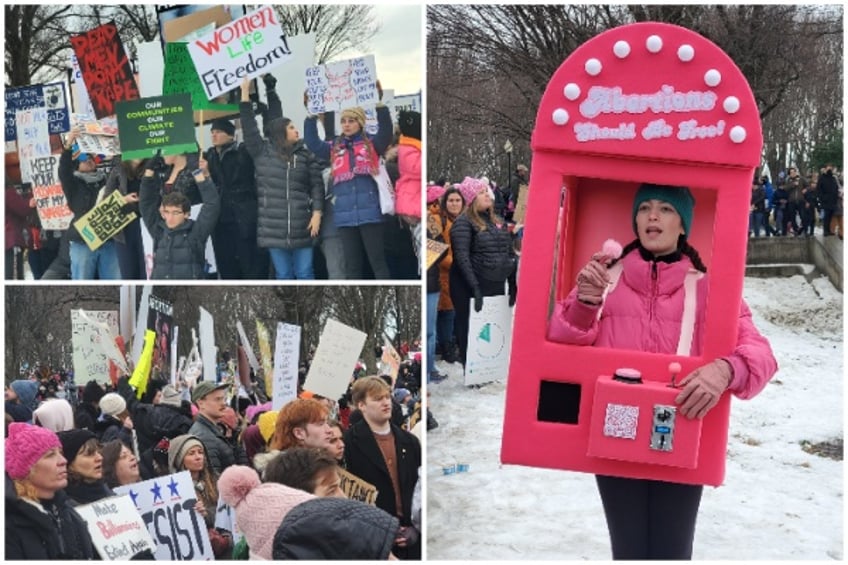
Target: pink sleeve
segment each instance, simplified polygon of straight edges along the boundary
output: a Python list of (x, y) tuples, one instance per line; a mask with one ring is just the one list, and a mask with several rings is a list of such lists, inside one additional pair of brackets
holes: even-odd
[(586, 304), (576, 299), (576, 287), (566, 298), (556, 304), (549, 323), (547, 338), (552, 341), (576, 345), (592, 345), (596, 341), (598, 330), (597, 315), (599, 307)]
[(739, 326), (736, 348), (732, 354), (724, 358), (731, 366), (733, 370), (733, 375), (729, 389), (735, 396), (741, 399), (750, 399), (762, 391), (778, 369), (777, 363), (770, 345), (767, 339), (761, 335), (753, 323), (750, 309), (743, 299), (740, 307)]

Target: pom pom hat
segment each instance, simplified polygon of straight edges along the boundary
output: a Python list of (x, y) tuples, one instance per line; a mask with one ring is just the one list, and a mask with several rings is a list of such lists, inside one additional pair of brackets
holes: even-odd
[(251, 552), (251, 558), (272, 559), (274, 537), (278, 528), (289, 511), (299, 504), (315, 497), (311, 494), (276, 483), (261, 483), (256, 471), (249, 467), (238, 465), (232, 465), (224, 470), (218, 481), (219, 498), (236, 511), (236, 526), (244, 534)]
[(681, 187), (657, 185), (653, 184), (642, 184), (637, 191), (634, 200), (632, 212), (632, 221), (634, 233), (637, 233), (636, 218), (639, 206), (645, 201), (654, 199), (666, 202), (672, 205), (680, 216), (684, 232), (684, 238), (688, 238), (693, 217), (693, 210), (695, 203), (694, 198), (687, 187)]
[(23, 423), (11, 423), (9, 427), (8, 436), (5, 441), (5, 464), (6, 472), (12, 480), (21, 480), (27, 477), (33, 465), (50, 450), (54, 448), (61, 448), (62, 445), (57, 435), (53, 432), (44, 428)]

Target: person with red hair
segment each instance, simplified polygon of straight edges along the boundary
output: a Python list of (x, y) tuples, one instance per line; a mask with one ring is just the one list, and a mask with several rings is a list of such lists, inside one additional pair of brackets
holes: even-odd
[(271, 444), (272, 449), (283, 450), (293, 447), (314, 447), (330, 449), (331, 430), (328, 422), (329, 410), (323, 402), (313, 399), (295, 399), (284, 406), (280, 411), (277, 418), (274, 435)]

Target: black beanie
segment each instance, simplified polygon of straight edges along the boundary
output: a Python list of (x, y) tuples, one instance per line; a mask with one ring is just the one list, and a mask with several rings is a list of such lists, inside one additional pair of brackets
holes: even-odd
[(421, 115), (419, 112), (402, 110), (399, 113), (398, 123), (400, 131), (404, 136), (416, 139), (421, 141)]
[(102, 386), (96, 380), (90, 380), (85, 386), (83, 392), (83, 401), (87, 403), (92, 402), (99, 402), (102, 397), (104, 396), (105, 392)]
[(215, 130), (221, 131), (226, 133), (230, 136), (234, 136), (235, 132), (235, 126), (229, 120), (223, 119), (217, 119), (212, 122), (211, 126), (210, 131)]
[(57, 435), (62, 445), (63, 454), (69, 466), (73, 462), (83, 445), (90, 439), (96, 439), (96, 435), (88, 429), (74, 429), (70, 430), (58, 432)]

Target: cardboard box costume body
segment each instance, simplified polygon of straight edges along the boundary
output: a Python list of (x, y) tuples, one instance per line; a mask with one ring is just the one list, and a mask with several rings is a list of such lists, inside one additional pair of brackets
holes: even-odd
[[(638, 23), (603, 32), (574, 51), (554, 74), (541, 101), (532, 140), (533, 156), (527, 214), (507, 392), (501, 459), (506, 463), (693, 484), (720, 485), (724, 476), (730, 401), (727, 393), (702, 421), (687, 419), (673, 410), (678, 389), (670, 388), (669, 363), (680, 363), (679, 380), (701, 366), (734, 351), (744, 275), (751, 182), (762, 151), (762, 135), (757, 106), (747, 81), (731, 59), (712, 42), (689, 30), (668, 24)], [(633, 240), (632, 207), (635, 191), (642, 182), (689, 187), (697, 201), (689, 242), (699, 253), (710, 273), (699, 356), (668, 355), (602, 347), (567, 345), (545, 339), (552, 305), (570, 292), (578, 272), (608, 237), (625, 244)], [(612, 379), (619, 368), (633, 368), (641, 372), (641, 385)]]

